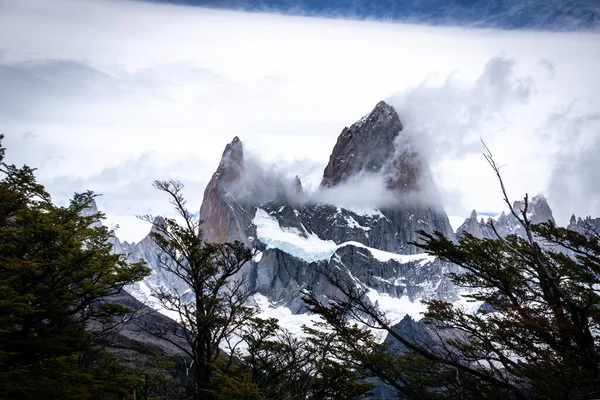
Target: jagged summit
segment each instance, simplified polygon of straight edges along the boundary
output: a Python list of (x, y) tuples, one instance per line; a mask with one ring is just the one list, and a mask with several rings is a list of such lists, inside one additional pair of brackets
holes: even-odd
[(304, 194), (304, 192), (301, 180), (299, 176), (297, 174), (294, 179), (294, 186), (293, 186), (295, 194), (300, 196)]
[[(368, 115), (342, 131), (333, 150), (318, 194), (304, 194), (300, 177), (284, 182), (282, 176), (261, 170), (249, 159), (245, 159), (242, 141), (236, 137), (226, 145), (218, 166), (205, 190), (200, 212), (202, 235), (207, 242), (216, 243), (239, 241), (258, 251), (257, 256), (241, 270), (251, 291), (267, 297), (271, 302), (288, 307), (295, 313), (306, 311), (301, 294), (307, 288), (312, 288), (314, 295), (329, 297), (337, 293), (320, 272), (322, 267), (338, 270), (381, 299), (406, 297), (409, 301), (434, 298), (451, 299), (455, 295), (453, 286), (444, 274), (454, 271), (454, 267), (425, 254), (414, 243), (420, 239), (415, 231), (440, 232), (453, 241), (455, 237), (447, 217), (436, 196), (430, 195), (436, 190), (422, 191), (424, 183), (434, 189), (428, 165), (413, 148), (410, 136), (404, 133), (399, 114), (388, 104), (380, 101)], [(363, 183), (384, 182), (392, 200), (376, 205), (352, 206), (352, 202), (344, 203), (337, 193), (348, 196), (360, 195)], [(133, 257), (145, 257), (151, 265), (160, 265), (159, 261), (151, 257), (155, 250), (152, 243), (145, 239), (140, 243), (122, 249)], [(178, 281), (161, 276), (160, 268), (155, 268), (152, 276), (134, 289), (142, 294), (152, 287), (160, 287), (162, 280), (178, 290), (182, 289)], [(344, 186), (348, 178), (360, 178), (347, 181), (351, 190)]]
[(203, 223), (202, 227), (205, 240), (212, 243), (232, 242), (238, 240), (248, 244), (248, 236), (245, 232), (248, 217), (244, 208), (229, 195), (227, 189), (242, 176), (244, 169), (244, 156), (243, 145), (240, 139), (236, 136), (224, 149), (219, 166), (206, 187), (199, 215)]
[(159, 215), (154, 218), (152, 224), (151, 233), (155, 233), (162, 234), (162, 232), (166, 227), (166, 223), (165, 218)]
[[(349, 128), (345, 128), (339, 136), (324, 172), (321, 187), (332, 187), (344, 181), (353, 175), (363, 172), (371, 173), (390, 172), (385, 170), (391, 167), (400, 167), (402, 163), (407, 167), (410, 162), (394, 161), (397, 145), (396, 141), (403, 127), (399, 117), (393, 107), (382, 101), (380, 101), (371, 112)], [(409, 168), (401, 182), (389, 182), (389, 187), (402, 187), (409, 184), (409, 179), (414, 173), (415, 168)]]
[[(510, 234), (515, 234), (523, 236), (525, 235), (523, 228), (511, 212), (507, 213), (503, 211), (496, 221), (491, 218), (477, 222), (477, 214), (474, 209), (470, 216), (457, 230), (457, 236), (460, 237), (464, 232), (469, 233), (478, 238), (496, 238), (496, 234), (492, 228), (492, 223), (500, 236), (506, 236)], [(535, 224), (542, 223), (548, 221), (555, 222), (552, 211), (546, 199), (543, 195), (536, 195), (528, 202), (527, 215), (530, 221)], [(514, 201), (511, 208), (519, 215), (524, 211), (525, 201)]]
[[(531, 199), (528, 203), (527, 212), (529, 219), (535, 224), (544, 222), (549, 221), (555, 222), (552, 211), (547, 202), (546, 198), (542, 195), (538, 194)], [(513, 210), (519, 215), (524, 209), (525, 205), (524, 201), (515, 201), (513, 204)]]
[[(299, 177), (288, 184), (259, 175), (268, 183), (251, 181), (257, 178), (257, 174), (249, 173), (245, 168), (242, 142), (237, 137), (225, 147), (219, 167), (206, 188), (200, 214), (206, 239), (212, 242), (239, 240), (248, 243), (249, 231), (257, 207), (264, 207), (271, 203), (295, 207), (296, 218), (305, 219), (301, 222), (286, 218), (284, 225), (290, 227), (303, 226), (325, 240), (342, 241), (353, 240), (387, 251), (410, 253), (419, 251), (408, 243), (418, 240), (416, 230), (440, 231), (450, 238), (455, 237), (449, 222), (442, 207), (427, 164), (414, 149), (411, 138), (402, 133), (403, 125), (398, 114), (392, 106), (381, 101), (363, 118), (341, 132), (332, 152), (321, 182), (321, 189), (332, 188), (361, 173), (373, 174), (384, 182), (391, 195), (388, 205), (376, 211), (384, 218), (376, 224), (374, 220), (361, 225), (362, 217), (349, 215), (344, 217), (329, 215), (337, 208), (335, 204), (326, 205), (332, 209), (323, 214), (325, 204), (308, 204)], [(256, 191), (268, 191), (267, 196)], [(329, 224), (322, 223), (329, 218)]]
[(239, 178), (244, 168), (244, 156), (243, 145), (240, 139), (236, 136), (225, 148), (222, 155), (219, 166), (213, 178), (216, 178), (224, 183), (229, 183), (233, 182)]
[(471, 234), (476, 237), (482, 237), (482, 228), (485, 224), (482, 217), (481, 222), (478, 221), (478, 215), (476, 210), (472, 210), (471, 214), (465, 221), (457, 230), (457, 235), (460, 236), (464, 232), (472, 233)]
[[(96, 216), (98, 213), (98, 209), (96, 201), (92, 198), (87, 206), (87, 207), (82, 210), (81, 209), (80, 215), (84, 217), (89, 217)], [(93, 227), (98, 227), (102, 226), (102, 223), (100, 219), (94, 218), (94, 219), (91, 225)]]

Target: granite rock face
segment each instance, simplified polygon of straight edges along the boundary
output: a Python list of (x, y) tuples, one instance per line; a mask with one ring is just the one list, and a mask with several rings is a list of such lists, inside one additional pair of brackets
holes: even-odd
[(600, 235), (600, 218), (593, 218), (590, 216), (584, 217), (586, 218), (576, 217), (573, 215), (570, 219), (569, 223), (568, 228), (581, 234), (588, 236), (596, 235)]
[[(454, 296), (454, 290), (442, 274), (449, 266), (438, 261), (424, 263), (417, 261), (402, 263), (396, 260), (378, 260), (367, 248), (398, 254), (415, 254), (419, 249), (408, 243), (418, 239), (415, 231), (421, 229), (428, 232), (440, 231), (450, 238), (455, 238), (448, 220), (437, 198), (430, 196), (419, 198), (418, 194), (425, 189), (430, 195), (433, 184), (428, 166), (415, 150), (410, 138), (402, 133), (403, 126), (396, 111), (386, 103), (380, 102), (369, 114), (340, 134), (323, 175), (321, 190), (334, 188), (363, 173), (375, 174), (384, 180), (387, 191), (398, 199), (387, 206), (365, 210), (348, 209), (332, 204), (313, 202), (306, 196), (298, 177), (288, 184), (274, 181), (271, 185), (276, 195), (267, 201), (262, 201), (260, 194), (253, 196), (256, 200), (238, 195), (240, 186), (255, 187), (245, 173), (243, 145), (237, 137), (226, 147), (217, 170), (206, 188), (200, 212), (205, 240), (212, 242), (239, 240), (261, 251), (260, 257), (249, 264), (245, 271), (251, 289), (268, 297), (273, 302), (290, 307), (295, 312), (301, 312), (305, 309), (300, 297), (303, 290), (311, 290), (319, 296), (332, 297), (337, 292), (326, 280), (321, 271), (334, 268), (357, 278), (366, 287), (396, 297), (407, 296), (411, 299)], [(292, 234), (298, 242), (315, 240), (341, 248), (333, 249), (325, 257), (314, 260), (306, 257), (301, 249), (292, 250), (279, 237), (267, 237), (254, 220), (259, 214), (270, 220), (280, 236)]]
[(383, 178), (386, 188), (396, 201), (379, 209), (388, 222), (388, 232), (383, 232), (379, 241), (385, 244), (386, 250), (405, 253), (414, 253), (420, 251), (409, 242), (418, 242), (418, 236), (414, 233), (420, 229), (428, 232), (439, 231), (449, 238), (453, 238), (454, 234), (440, 201), (427, 164), (415, 149), (414, 139), (404, 134), (402, 123), (394, 108), (384, 102), (379, 102), (371, 112), (349, 128), (345, 128), (340, 135), (325, 169), (321, 186), (329, 188), (342, 184), (352, 177), (362, 173), (376, 174)]
[[(477, 214), (474, 209), (471, 215), (457, 230), (457, 236), (459, 237), (465, 232), (469, 233), (478, 238), (496, 238), (496, 234), (492, 228), (492, 223), (500, 236), (504, 237), (511, 234), (515, 234), (524, 237), (525, 233), (524, 229), (513, 214), (503, 212), (496, 221), (489, 217), (485, 222), (482, 217), (481, 220), (477, 222)], [(543, 195), (536, 195), (528, 203), (526, 212), (527, 216), (532, 223), (536, 224), (549, 221), (555, 222), (552, 211), (546, 199)], [(519, 216), (525, 209), (524, 201), (514, 201), (512, 208)]]
[(238, 180), (244, 171), (244, 155), (242, 142), (236, 137), (225, 147), (219, 166), (206, 187), (202, 204), (200, 210), (200, 219), (204, 222), (202, 226), (204, 239), (211, 243), (231, 242), (238, 240), (248, 245), (248, 237), (244, 231), (250, 222), (250, 216), (242, 205), (234, 199), (228, 191), (232, 184)]
[[(373, 173), (381, 172), (384, 167), (388, 167), (389, 161), (394, 155), (395, 147), (394, 142), (403, 128), (398, 115), (392, 107), (384, 102), (379, 102), (371, 113), (364, 117), (349, 128), (345, 128), (340, 135), (330, 157), (329, 162), (324, 171), (321, 186), (329, 187), (334, 186), (363, 171)], [(414, 171), (406, 171), (407, 178)]]

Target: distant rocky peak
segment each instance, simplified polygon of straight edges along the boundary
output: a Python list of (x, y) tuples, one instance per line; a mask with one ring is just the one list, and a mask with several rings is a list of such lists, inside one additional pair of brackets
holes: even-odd
[[(528, 201), (527, 210), (528, 217), (534, 224), (541, 223), (549, 221), (555, 222), (551, 208), (548, 204), (546, 198), (540, 194), (535, 196)], [(524, 201), (515, 201), (513, 204), (513, 209), (516, 213), (520, 215), (524, 211), (525, 207)]]
[[(483, 237), (495, 239), (499, 235), (503, 237), (514, 234), (525, 237), (526, 233), (524, 228), (511, 212), (507, 213), (503, 211), (497, 219), (488, 218), (487, 222), (481, 221), (477, 223), (477, 215), (474, 210), (457, 231), (458, 238), (465, 232), (467, 232), (479, 238)], [(532, 223), (537, 224), (549, 221), (555, 222), (550, 208), (547, 201), (543, 195), (537, 195), (528, 201), (527, 212), (527, 217)], [(520, 217), (525, 207), (524, 201), (515, 201), (512, 207), (514, 212)]]
[(161, 233), (166, 227), (166, 222), (163, 216), (156, 216), (153, 220), (151, 230), (152, 233)]
[(300, 196), (304, 195), (304, 192), (301, 180), (299, 176), (297, 174), (294, 179), (293, 187), (294, 195)]
[(340, 135), (330, 157), (329, 162), (324, 171), (321, 187), (329, 188), (348, 181), (352, 178), (363, 175), (375, 175), (383, 179), (385, 187), (392, 192), (400, 194), (398, 201), (405, 200), (419, 204), (428, 205), (439, 204), (438, 194), (434, 186), (429, 167), (417, 150), (412, 138), (403, 132), (404, 127), (397, 113), (393, 107), (383, 101), (378, 103), (372, 111), (349, 128), (345, 128)]
[(236, 135), (231, 143), (227, 144), (222, 155), (220, 163), (217, 172), (218, 180), (223, 183), (230, 183), (238, 179), (241, 175), (244, 169), (244, 156), (243, 145), (240, 139)]
[(589, 237), (594, 236), (598, 236), (600, 233), (600, 218), (591, 218), (591, 215), (584, 218), (579, 217), (575, 217), (575, 215), (572, 215), (568, 228), (575, 231), (580, 233)]
[(240, 204), (232, 198), (229, 192), (240, 180), (243, 176), (245, 169), (243, 145), (239, 138), (235, 137), (225, 148), (219, 165), (205, 189), (199, 215), (202, 222), (203, 220), (202, 231), (205, 240), (212, 243), (230, 242), (236, 240), (246, 241), (247, 237), (243, 232), (242, 225), (246, 227), (249, 223), (239, 216), (245, 213)]
[(398, 132), (402, 130), (403, 126), (397, 113), (395, 109), (384, 101), (380, 101), (370, 113), (366, 115), (354, 124), (360, 127), (365, 124), (372, 125), (378, 125), (382, 126), (391, 123), (398, 128)]
[[(97, 204), (94, 198), (93, 197), (84, 209), (80, 211), (79, 215), (83, 217), (90, 217), (95, 216), (99, 213), (98, 209)], [(96, 218), (95, 217), (93, 221), (91, 224), (92, 227), (98, 227), (102, 226), (102, 223), (100, 219)]]
[(498, 223), (503, 225), (507, 223), (508, 219), (508, 218), (505, 211), (502, 211), (501, 215), (498, 218)]
[(485, 224), (482, 218), (478, 223), (478, 215), (476, 210), (472, 210), (470, 215), (461, 226), (457, 230), (457, 234), (459, 238), (465, 232), (469, 233), (476, 237), (482, 237), (482, 228)]
[(97, 204), (94, 198), (91, 198), (89, 202), (86, 207), (79, 212), (79, 215), (86, 217), (91, 216), (98, 214), (98, 209)]

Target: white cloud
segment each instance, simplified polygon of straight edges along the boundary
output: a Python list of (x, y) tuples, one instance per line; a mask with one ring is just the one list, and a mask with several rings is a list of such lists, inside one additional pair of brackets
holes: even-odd
[[(571, 212), (600, 215), (599, 202), (573, 199), (597, 198), (590, 170), (598, 132), (593, 117), (600, 112), (600, 35), (590, 33), (508, 32), (251, 14), (137, 2), (102, 0), (3, 0), (0, 13), (0, 132), (5, 132), (8, 160), (40, 167), (39, 177), (56, 197), (84, 187), (103, 192), (102, 206), (112, 220), (125, 219), (138, 203), (155, 214), (170, 212), (169, 203), (149, 185), (160, 174), (184, 180), (191, 207), (198, 208), (205, 183), (217, 166), (223, 147), (236, 135), (243, 140), (248, 153), (255, 154), (261, 163), (289, 165), (289, 175), (299, 174), (306, 186), (314, 185), (341, 130), (371, 110), (379, 100), (392, 97), (407, 130), (422, 138), (448, 214), (465, 215), (473, 208), (493, 212), (502, 207), (497, 185), (479, 152), (480, 136), (491, 147), (503, 169), (510, 194), (516, 198), (526, 193), (548, 192), (551, 205), (565, 215)], [(124, 238), (140, 239), (141, 230)]]

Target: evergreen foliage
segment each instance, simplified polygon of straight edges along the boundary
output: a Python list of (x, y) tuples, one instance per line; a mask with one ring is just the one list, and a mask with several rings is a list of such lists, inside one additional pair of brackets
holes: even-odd
[[(341, 355), (384, 383), (388, 391), (401, 398), (414, 399), (591, 399), (600, 398), (600, 235), (589, 229), (586, 235), (556, 226), (551, 222), (535, 225), (529, 220), (528, 199), (525, 195), (523, 210), (512, 209), (498, 168), (486, 147), (486, 157), (499, 179), (505, 201), (524, 230), (524, 237), (513, 235), (503, 237), (496, 232), (496, 239), (480, 239), (466, 233), (456, 242), (436, 233), (419, 232), (422, 240), (418, 245), (430, 254), (462, 267), (463, 273), (451, 274), (452, 282), (467, 290), (466, 298), (481, 305), (474, 311), (447, 302), (436, 300), (426, 301), (428, 308), (420, 325), (407, 318), (395, 327), (379, 309), (367, 299), (366, 291), (333, 271), (324, 271), (330, 282), (343, 294), (325, 304), (308, 293), (306, 300), (309, 309), (325, 319), (327, 328), (334, 332), (334, 345)], [(365, 327), (382, 330), (388, 339), (381, 345)]]
[[(98, 336), (105, 333), (131, 310), (110, 302), (110, 295), (121, 291), (123, 286), (142, 279), (149, 270), (141, 263), (128, 265), (122, 256), (114, 254), (108, 241), (109, 231), (98, 223), (103, 214), (82, 216), (94, 198), (93, 192), (75, 194), (67, 207), (60, 207), (52, 203), (51, 197), (35, 179), (34, 170), (26, 166), (20, 168), (4, 163), (5, 149), (0, 147), (0, 263), (0, 391), (2, 398), (35, 399), (72, 399), (102, 398), (93, 394), (92, 388), (101, 386), (109, 393), (116, 393), (97, 371), (86, 368), (87, 354), (93, 347)], [(85, 332), (90, 323), (102, 328), (94, 333)]]

